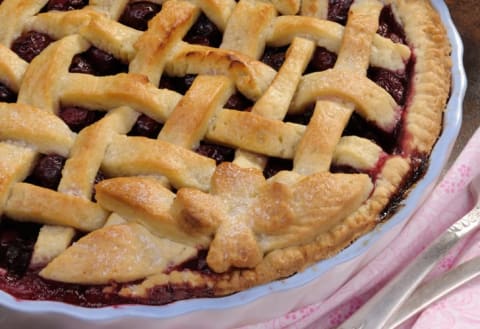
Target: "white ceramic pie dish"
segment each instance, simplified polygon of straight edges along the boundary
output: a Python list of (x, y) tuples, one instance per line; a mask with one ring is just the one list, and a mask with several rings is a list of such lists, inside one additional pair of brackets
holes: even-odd
[(198, 299), (182, 301), (163, 306), (141, 306), (131, 305), (90, 309), (56, 302), (34, 301), (22, 301), (0, 291), (0, 328), (30, 328), (34, 324), (35, 328), (136, 328), (231, 328), (266, 320), (280, 315), (304, 305), (314, 302), (330, 294), (347, 280), (361, 266), (371, 259), (393, 239), (433, 187), (441, 173), (456, 139), (461, 126), (462, 106), (466, 85), (466, 78), (462, 62), (463, 46), (444, 1), (432, 0), (433, 4), (440, 13), (449, 35), (453, 50), (452, 56), (453, 62), (452, 75), (453, 79), (452, 94), (445, 113), (443, 131), (433, 151), (429, 167), (425, 175), (402, 203), (402, 207), (393, 217), (334, 257), (323, 261), (290, 278), (257, 287), (226, 297), (210, 299)]

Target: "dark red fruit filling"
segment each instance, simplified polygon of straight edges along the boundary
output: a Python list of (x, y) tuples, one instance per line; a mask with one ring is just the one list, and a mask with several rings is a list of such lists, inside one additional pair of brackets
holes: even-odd
[(230, 109), (240, 110), (242, 111), (250, 109), (253, 105), (253, 102), (244, 96), (240, 93), (237, 92), (230, 97), (224, 107)]
[(129, 3), (126, 7), (124, 11), (119, 20), (119, 22), (124, 24), (135, 29), (143, 31), (147, 30), (148, 26), (148, 21), (154, 17), (161, 9), (161, 5), (153, 3), (146, 1), (137, 2)]
[(5, 85), (1, 83), (0, 84), (0, 102), (13, 103), (15, 103), (17, 99), (17, 94), (10, 89)]
[(29, 300), (46, 300), (63, 302), (80, 306), (94, 308), (112, 305), (117, 305), (130, 303), (141, 302), (141, 300), (130, 300), (123, 298), (117, 294), (108, 294), (103, 292), (104, 286), (86, 286), (70, 284), (65, 284), (44, 280), (38, 276), (38, 271), (34, 270), (29, 270), (20, 277), (12, 277), (8, 275), (4, 276), (0, 275), (0, 289), (5, 291), (20, 299)]
[(198, 148), (197, 148), (196, 152), (200, 154), (211, 158), (217, 161), (217, 165), (223, 162), (229, 162), (233, 161), (235, 153), (234, 149), (224, 146), (202, 142)]
[(46, 34), (41, 33), (33, 31), (28, 32), (23, 34), (14, 41), (11, 48), (17, 55), (26, 61), (30, 62), (51, 43), (54, 41), (51, 37)]
[(219, 47), (222, 41), (222, 33), (213, 22), (209, 20), (207, 16), (202, 13), (184, 38), (184, 42), (185, 41), (189, 43), (196, 44), (213, 47)]
[(88, 0), (50, 0), (47, 4), (42, 11), (58, 10), (59, 11), (67, 11), (71, 10), (80, 9), (88, 5)]
[(171, 269), (171, 271), (175, 270), (180, 271), (186, 269), (212, 276), (216, 275), (216, 274), (208, 265), (206, 259), (208, 254), (208, 250), (199, 250), (196, 258), (189, 260), (182, 264), (176, 267)]
[(97, 76), (101, 76), (114, 75), (119, 73), (128, 71), (128, 66), (117, 59), (113, 55), (95, 47), (91, 47), (85, 52), (74, 56), (70, 66), (69, 71), (73, 73), (80, 73), (91, 74)]
[(33, 248), (41, 225), (28, 223), (20, 223), (14, 222), (5, 218), (1, 218), (0, 225), (0, 268), (6, 269), (8, 278), (12, 280), (23, 276), (27, 271), (30, 261)]
[(72, 131), (77, 132), (90, 125), (97, 121), (104, 116), (104, 112), (88, 110), (88, 109), (76, 106), (66, 106), (61, 108), (59, 112), (59, 116), (69, 127)]
[(60, 155), (54, 154), (47, 155), (43, 155), (39, 160), (33, 170), (32, 175), (26, 180), (29, 182), (36, 185), (51, 189), (56, 190), (62, 176), (62, 170), (64, 166), (66, 159)]
[(378, 33), (383, 36), (391, 39), (393, 42), (406, 44), (406, 39), (405, 32), (403, 28), (396, 19), (393, 13), (391, 6), (390, 5), (384, 7), (380, 15), (379, 22), (379, 28), (377, 32)]
[(150, 138), (154, 139), (157, 138), (160, 131), (163, 125), (143, 113), (142, 115), (140, 115), (132, 129), (128, 135), (131, 136), (141, 136)]
[(264, 177), (268, 179), (276, 174), (280, 171), (284, 170), (291, 171), (293, 168), (293, 161), (289, 159), (285, 159), (270, 157), (268, 160), (267, 164), (263, 172)]
[(211, 297), (215, 296), (213, 288), (208, 287), (206, 286), (201, 288), (197, 287), (193, 287), (188, 284), (170, 284), (168, 285), (157, 286), (148, 290), (149, 298), (151, 299), (151, 303), (157, 304), (159, 305), (168, 303), (173, 301), (185, 299), (190, 298)]
[(371, 67), (368, 71), (368, 77), (388, 92), (395, 100), (399, 105), (404, 105), (408, 88), (408, 79), (406, 73), (397, 73), (383, 68)]
[(284, 46), (286, 47), (266, 47), (262, 56), (260, 60), (261, 61), (266, 64), (278, 71), (284, 62), (285, 60), (286, 52), (288, 48), (288, 46)]
[(367, 121), (362, 117), (356, 113), (353, 113), (346, 128), (343, 133), (344, 136), (348, 136), (353, 135), (361, 137), (372, 140), (382, 148), (386, 153), (392, 154), (398, 152), (397, 148), (398, 146), (398, 127), (391, 133), (386, 132), (382, 130), (373, 124)]
[(329, 0), (328, 15), (328, 20), (329, 20), (345, 25), (346, 22), (348, 17), (348, 13), (353, 0)]
[(307, 107), (304, 112), (299, 114), (293, 115), (287, 115), (284, 120), (286, 122), (291, 122), (300, 124), (304, 125), (308, 125), (313, 114), (314, 112), (315, 106), (314, 102), (308, 106)]
[(159, 88), (164, 88), (176, 91), (182, 94), (185, 94), (190, 87), (193, 83), (193, 82), (196, 77), (196, 75), (192, 74), (188, 74), (183, 77), (171, 77), (164, 75), (162, 75), (159, 85)]
[[(3, 217), (0, 221), (0, 268), (5, 270), (5, 272), (0, 271), (0, 289), (18, 298), (28, 300), (52, 300), (81, 306), (94, 308), (112, 305), (131, 304), (142, 304), (161, 305), (186, 298), (205, 297), (213, 296), (213, 291), (206, 287), (192, 287), (186, 284), (159, 286), (149, 290), (147, 298), (127, 298), (119, 296), (118, 291), (125, 285), (113, 283), (109, 286), (110, 293), (104, 291), (105, 285), (91, 285), (87, 286), (75, 284), (68, 284), (46, 280), (37, 275), (40, 269), (29, 268), (32, 253), (41, 225), (32, 223), (22, 223)], [(180, 266), (176, 270), (188, 269), (197, 270), (209, 276), (213, 276), (205, 262), (207, 252), (200, 252), (198, 260), (193, 260)]]
[(328, 50), (323, 47), (317, 47), (314, 52), (311, 60), (307, 68), (305, 73), (309, 73), (323, 71), (334, 67), (337, 59), (337, 54)]

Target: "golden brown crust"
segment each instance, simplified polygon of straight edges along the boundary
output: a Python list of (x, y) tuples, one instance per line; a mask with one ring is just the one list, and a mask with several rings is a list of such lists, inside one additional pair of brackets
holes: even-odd
[[(441, 118), (450, 89), (450, 50), (446, 34), (428, 0), (353, 1), (346, 27), (326, 20), (329, 1), (180, 0), (154, 1), (163, 7), (144, 33), (116, 22), (129, 1), (92, 0), (86, 8), (69, 12), (38, 13), (48, 1), (35, 1), (20, 11), (23, 1), (11, 0), (0, 4), (0, 19), (12, 25), (0, 27), (0, 81), (18, 93), (18, 104), (0, 104), (0, 213), (19, 221), (36, 221), (44, 224), (35, 247), (33, 264), (49, 263), (40, 274), (47, 279), (86, 284), (102, 284), (145, 279), (142, 283), (123, 286), (121, 296), (145, 297), (155, 285), (182, 284), (211, 289), (215, 295), (224, 295), (294, 274), (312, 263), (333, 255), (378, 224), (379, 216), (412, 172), (412, 156), (429, 154), (441, 130)], [(103, 77), (68, 72), (73, 57), (94, 45), (129, 64), (129, 72)], [(414, 63), (412, 87), (403, 117), (401, 107), (388, 92), (366, 77), (370, 65), (401, 72), (413, 53)], [(392, 132), (403, 119), (401, 155), (393, 154), (366, 138), (342, 135), (354, 111), (386, 132)], [(40, 154), (57, 153), (67, 158), (57, 192), (23, 182)], [(58, 39), (28, 64), (8, 49), (15, 38), (32, 28)], [(107, 111), (106, 116), (75, 135), (57, 116), (61, 105), (71, 105)], [(220, 48), (189, 44), (182, 40), (202, 12), (224, 33)], [(408, 46), (378, 35), (378, 18), (384, 3), (389, 4), (404, 28)], [(236, 150), (234, 162), (217, 165), (214, 160), (194, 152), (202, 140), (229, 146)], [(322, 72), (304, 74), (317, 45), (339, 54), (335, 67)], [(126, 136), (142, 113), (164, 125), (157, 139)], [(196, 255), (198, 249), (208, 249), (207, 264), (216, 274), (210, 277), (188, 270), (169, 270)], [(181, 77), (187, 74), (198, 75), (185, 94), (158, 88), (161, 76)], [(288, 46), (284, 62), (278, 71), (258, 60), (267, 46)], [(269, 156), (293, 160), (293, 169), (265, 179), (262, 173)], [(235, 91), (255, 102), (248, 112), (223, 108)], [(287, 113), (300, 114), (313, 102), (316, 106), (308, 126), (282, 121)], [(332, 165), (353, 167), (365, 174), (329, 174)], [(95, 177), (100, 167), (110, 178), (96, 185), (96, 202), (91, 201)], [(75, 229), (90, 233), (70, 247)], [(22, 12), (14, 19), (6, 13)]]
[[(140, 225), (133, 223), (108, 226), (98, 230), (84, 237), (51, 262), (40, 272), (40, 276), (52, 280), (64, 282), (95, 284), (106, 284), (112, 281), (119, 282), (129, 282), (147, 277), (153, 274), (166, 271), (170, 266), (178, 265), (196, 255), (196, 249), (164, 239), (153, 236), (147, 229)], [(101, 263), (101, 270), (98, 269)]]
[(225, 30), (223, 41), (220, 47), (226, 49), (236, 51), (256, 59), (260, 58), (264, 50), (267, 34), (266, 32), (269, 27), (272, 20), (277, 15), (275, 8), (265, 3), (253, 1), (241, 1), (235, 8)]
[(406, 135), (404, 148), (407, 153), (429, 153), (433, 146), (440, 132), (443, 113), (449, 95), (451, 83), (451, 61), (449, 56), (451, 51), (450, 46), (446, 32), (438, 15), (427, 0), (418, 1), (400, 0), (393, 4), (396, 13), (404, 25), (408, 41), (414, 49), (415, 62), (414, 81), (412, 82), (415, 92), (410, 100), (409, 110), (406, 117)]
[(294, 113), (304, 110), (306, 106), (318, 98), (331, 96), (346, 100), (355, 104), (357, 110), (368, 120), (374, 122), (383, 129), (390, 132), (395, 126), (399, 118), (399, 108), (392, 96), (386, 91), (363, 75), (336, 69), (330, 69), (325, 71), (313, 73), (303, 76), (291, 105), (291, 112)]
[[(234, 91), (233, 85), (230, 80), (223, 76), (199, 76), (194, 81), (192, 85), (173, 111), (161, 131), (158, 137), (160, 139), (187, 149), (196, 149), (202, 139), (206, 134), (212, 120), (227, 101)], [(203, 95), (209, 95), (208, 99)], [(195, 111), (191, 110), (195, 107)]]

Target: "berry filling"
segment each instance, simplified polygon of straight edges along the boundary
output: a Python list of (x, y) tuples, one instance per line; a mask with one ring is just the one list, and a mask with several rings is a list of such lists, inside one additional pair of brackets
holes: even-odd
[(368, 77), (384, 89), (393, 97), (397, 104), (401, 105), (405, 105), (405, 100), (408, 89), (408, 79), (405, 73), (399, 73), (393, 72), (383, 68), (371, 67), (368, 71)]
[(278, 71), (284, 62), (285, 60), (286, 52), (288, 48), (288, 46), (284, 46), (286, 47), (266, 47), (262, 56), (260, 60), (261, 61), (274, 69)]
[(293, 168), (293, 161), (289, 159), (285, 159), (270, 157), (268, 160), (267, 164), (263, 172), (264, 177), (267, 179), (273, 176), (279, 172), (280, 171), (284, 170), (291, 171)]
[(1, 83), (0, 84), (0, 102), (13, 103), (15, 103), (17, 99), (17, 94), (10, 89), (5, 85)]
[(397, 152), (398, 141), (398, 128), (394, 129), (393, 133), (388, 133), (380, 129), (373, 124), (367, 121), (362, 117), (354, 112), (350, 119), (348, 124), (343, 133), (344, 136), (348, 136), (352, 135), (361, 137), (372, 140), (382, 148), (386, 153), (393, 154)]
[(312, 116), (315, 108), (315, 104), (313, 103), (309, 105), (308, 105), (304, 112), (299, 114), (291, 115), (287, 115), (284, 119), (285, 122), (290, 122), (304, 125), (308, 125)]
[(154, 17), (161, 9), (161, 5), (160, 5), (146, 1), (137, 2), (129, 3), (126, 7), (124, 11), (119, 20), (119, 22), (136, 29), (142, 31), (147, 30), (148, 26), (148, 21)]
[(164, 88), (176, 91), (182, 94), (185, 94), (190, 87), (193, 83), (193, 82), (196, 77), (196, 75), (192, 74), (188, 74), (183, 77), (171, 77), (164, 75), (162, 75), (159, 85), (159, 88)]
[(59, 116), (69, 127), (72, 131), (77, 132), (90, 125), (97, 121), (103, 117), (105, 113), (98, 111), (92, 111), (85, 108), (74, 106), (66, 106), (61, 108), (59, 112)]
[(222, 41), (222, 32), (218, 28), (207, 16), (202, 13), (194, 24), (184, 38), (184, 42), (185, 41), (192, 44), (197, 44), (205, 46), (215, 47), (219, 47)]
[(230, 97), (226, 103), (224, 107), (228, 109), (233, 109), (242, 111), (251, 109), (252, 105), (253, 107), (253, 102), (245, 97), (241, 93), (237, 92)]
[(353, 0), (329, 0), (328, 11), (328, 20), (329, 20), (345, 25), (348, 17), (348, 13)]
[(30, 223), (24, 223), (11, 221), (6, 218), (0, 218), (0, 268), (6, 269), (7, 274), (7, 278), (19, 278), (26, 274), (29, 265), (33, 248), (41, 225)]
[(163, 125), (146, 115), (142, 113), (139, 117), (129, 133), (127, 134), (130, 136), (141, 136), (156, 139)]
[(403, 28), (399, 23), (395, 17), (391, 6), (389, 5), (384, 7), (380, 15), (379, 22), (379, 28), (377, 33), (385, 37), (390, 38), (393, 42), (406, 44), (406, 39), (405, 32)]
[(174, 268), (173, 267), (171, 271), (176, 270), (180, 271), (184, 269), (191, 270), (196, 272), (200, 272), (204, 274), (210, 275), (214, 275), (216, 274), (208, 265), (206, 259), (208, 254), (208, 250), (199, 250), (196, 258), (189, 260), (182, 264)]
[(54, 41), (51, 37), (46, 34), (41, 33), (34, 31), (30, 31), (23, 34), (15, 40), (13, 42), (11, 48), (17, 55), (26, 61), (30, 62), (39, 54), (51, 43)]
[[(55, 282), (43, 279), (38, 275), (39, 269), (28, 268), (35, 243), (38, 236), (41, 225), (32, 223), (23, 223), (3, 217), (0, 221), (0, 289), (9, 293), (18, 298), (28, 300), (47, 300), (63, 302), (80, 306), (94, 308), (112, 305), (131, 304), (142, 304), (161, 305), (186, 298), (203, 297), (213, 297), (213, 289), (206, 287), (193, 287), (188, 284), (171, 284), (152, 288), (148, 292), (148, 296), (144, 298), (130, 298), (122, 297), (118, 293), (121, 288), (128, 285), (129, 283), (124, 284), (112, 283), (108, 286), (102, 285), (84, 285)], [(206, 252), (200, 251), (197, 259), (188, 262), (174, 269), (180, 271), (184, 269), (198, 271), (213, 278), (214, 275), (206, 264)]]
[(114, 75), (120, 73), (128, 71), (128, 66), (117, 59), (113, 55), (95, 47), (91, 47), (85, 52), (74, 56), (68, 72), (77, 73), (83, 73), (98, 76)]
[(27, 181), (33, 184), (47, 188), (51, 189), (56, 190), (60, 181), (62, 177), (62, 170), (64, 166), (66, 159), (60, 155), (54, 154), (47, 155), (43, 155), (39, 160), (33, 170), (31, 176), (27, 177)]
[(234, 149), (224, 146), (203, 142), (201, 142), (199, 146), (196, 150), (197, 153), (208, 157), (216, 160), (217, 165), (223, 162), (229, 162), (233, 161), (235, 153)]
[(337, 59), (337, 54), (328, 50), (323, 47), (317, 47), (314, 52), (311, 60), (307, 68), (305, 73), (309, 73), (323, 71), (334, 67)]
[(49, 0), (49, 1), (46, 6), (42, 9), (42, 12), (48, 11), (52, 10), (65, 11), (80, 9), (88, 5), (88, 0)]

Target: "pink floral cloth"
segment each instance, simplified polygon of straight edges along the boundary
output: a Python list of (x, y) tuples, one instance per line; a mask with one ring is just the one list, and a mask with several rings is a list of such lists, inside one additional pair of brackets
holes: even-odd
[[(436, 237), (473, 207), (476, 201), (470, 192), (468, 187), (472, 179), (480, 174), (480, 128), (474, 135), (453, 165), (425, 202), (417, 211), (394, 241), (366, 266), (357, 273), (329, 298), (269, 321), (250, 326), (241, 329), (295, 329), (299, 328), (318, 329), (328, 329), (337, 327), (353, 313)], [(403, 325), (401, 329), (459, 329), (480, 328), (480, 278), (473, 280), (429, 307), (420, 314)], [(480, 230), (459, 243), (436, 267), (426, 279), (426, 281), (480, 254)]]

